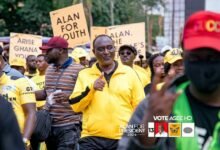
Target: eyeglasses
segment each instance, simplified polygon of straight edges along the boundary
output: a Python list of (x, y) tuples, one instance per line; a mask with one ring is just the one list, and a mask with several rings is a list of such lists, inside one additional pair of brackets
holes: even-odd
[(106, 45), (108, 46), (99, 47), (95, 49), (100, 52), (104, 52), (106, 48), (109, 52), (113, 52), (115, 49), (116, 48), (112, 45)]
[(125, 52), (120, 52), (119, 56), (120, 55), (126, 55), (124, 54), (128, 55), (131, 55), (131, 52), (127, 52), (129, 51)]

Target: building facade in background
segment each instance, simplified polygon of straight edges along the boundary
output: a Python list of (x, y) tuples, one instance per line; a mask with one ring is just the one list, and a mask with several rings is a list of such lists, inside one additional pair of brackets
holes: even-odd
[(185, 21), (190, 15), (198, 11), (204, 10), (208, 10), (218, 12), (220, 13), (220, 0), (166, 0), (166, 3), (164, 12), (164, 36), (167, 42), (166, 44), (167, 44), (173, 47), (179, 47), (181, 43), (180, 44), (181, 39), (182, 29), (184, 25)]
[(168, 43), (167, 44), (173, 47), (179, 47), (180, 41), (181, 32), (185, 21), (185, 0), (167, 0), (166, 3), (165, 7), (164, 20), (164, 35), (166, 40), (167, 38)]

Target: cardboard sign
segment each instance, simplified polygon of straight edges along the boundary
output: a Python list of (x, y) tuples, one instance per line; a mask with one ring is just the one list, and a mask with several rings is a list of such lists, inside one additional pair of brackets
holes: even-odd
[[(95, 38), (95, 37), (101, 34), (106, 34), (110, 36), (114, 41), (116, 48), (116, 59), (119, 59), (118, 51), (119, 47), (125, 44), (131, 45), (135, 47), (137, 50), (138, 54), (136, 58), (136, 60), (139, 60), (139, 55), (143, 55), (145, 59), (145, 23), (136, 23), (134, 24), (120, 25), (116, 26), (106, 27), (92, 27), (91, 30), (91, 43)], [(90, 50), (90, 55), (93, 55), (91, 51)]]
[[(90, 46), (91, 44), (91, 48), (92, 50), (93, 46), (93, 40), (99, 35), (103, 34), (107, 34), (107, 29), (109, 28), (105, 27), (97, 27), (93, 26), (92, 28), (91, 26), (91, 41)], [(91, 51), (90, 49), (90, 53)]]
[(41, 54), (41, 49), (40, 51), (39, 47), (42, 46), (42, 36), (33, 35), (27, 34), (14, 33), (10, 33), (10, 44), (9, 59), (9, 63), (16, 58), (18, 58), (27, 59), (25, 58), (29, 55), (33, 55), (38, 56), (36, 55)]
[(81, 45), (86, 43), (90, 41), (87, 24), (84, 12), (83, 6), (82, 4), (78, 4), (76, 5), (75, 5), (57, 10), (50, 12), (50, 16), (52, 25), (53, 31), (54, 36), (60, 36), (67, 40), (69, 44), (69, 47), (73, 47), (77, 45)]

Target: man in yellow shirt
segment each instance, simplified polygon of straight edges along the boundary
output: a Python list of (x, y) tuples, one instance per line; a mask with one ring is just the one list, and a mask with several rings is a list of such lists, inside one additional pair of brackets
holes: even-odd
[(28, 150), (30, 143), (30, 139), (35, 126), (34, 127), (36, 118), (35, 114), (36, 112), (36, 102), (35, 95), (32, 88), (26, 78), (22, 77), (23, 78), (13, 77), (15, 76), (10, 77), (4, 74), (2, 68), (0, 68), (0, 92), (6, 100), (8, 100), (12, 105), (14, 111), (16, 115), (20, 130), (23, 137), (23, 141), (26, 145)]
[(117, 148), (118, 140), (121, 138), (123, 130), (127, 125), (128, 121), (139, 102), (144, 98), (144, 94), (143, 87), (140, 82), (137, 82), (138, 78), (134, 71), (129, 67), (121, 64), (114, 60), (115, 52), (115, 47), (113, 41), (110, 36), (104, 35), (100, 35), (96, 37), (93, 43), (93, 51), (97, 59), (97, 63), (96, 63), (90, 68), (83, 69), (79, 72), (75, 87), (73, 92), (70, 97), (70, 104), (72, 104), (72, 107), (75, 112), (82, 112), (83, 116), (81, 138), (79, 141), (80, 149), (86, 150), (93, 149), (103, 149), (108, 150)]
[[(41, 54), (37, 56), (37, 61), (36, 59), (37, 63), (36, 62), (37, 66), (37, 67), (39, 74), (35, 76), (32, 78), (30, 79), (37, 85), (38, 89), (39, 90), (43, 90), (45, 86), (45, 73), (48, 66), (48, 64), (46, 60), (46, 58), (44, 54)], [(42, 101), (37, 101), (37, 108), (40, 109), (43, 107), (46, 101), (44, 100)]]
[(127, 45), (122, 45), (119, 49), (119, 54), (121, 62), (125, 65), (130, 66), (134, 70), (137, 75), (143, 86), (144, 87), (148, 84), (150, 83), (149, 76), (150, 76), (146, 71), (144, 68), (139, 67), (139, 66), (134, 64), (134, 61), (137, 55), (137, 51), (133, 46)]
[(26, 62), (26, 69), (25, 76), (28, 76), (26, 77), (31, 78), (37, 75), (38, 74), (37, 70), (36, 61), (36, 56), (34, 55), (29, 55), (28, 57), (27, 55)]

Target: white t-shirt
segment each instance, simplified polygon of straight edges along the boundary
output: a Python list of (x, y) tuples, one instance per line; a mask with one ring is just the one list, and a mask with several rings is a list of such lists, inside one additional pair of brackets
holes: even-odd
[(164, 131), (161, 133), (158, 132), (155, 136), (156, 137), (167, 137), (168, 136), (167, 132)]

